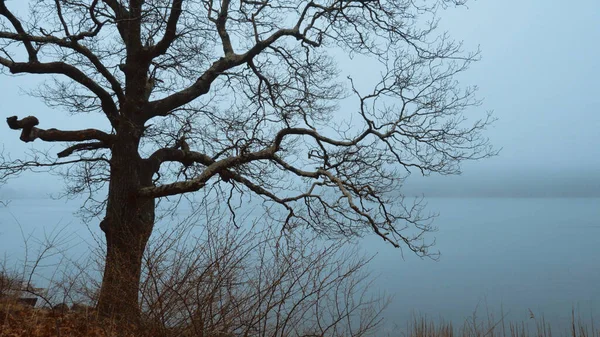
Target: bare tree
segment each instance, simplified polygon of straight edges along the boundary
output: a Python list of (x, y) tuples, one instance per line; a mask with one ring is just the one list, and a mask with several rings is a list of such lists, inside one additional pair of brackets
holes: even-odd
[[(328, 236), (350, 237), (372, 231), (396, 247), (405, 247), (423, 257), (432, 254), (422, 234), (432, 230), (430, 217), (421, 215), (422, 204), (403, 202), (398, 189), (409, 172), (458, 174), (462, 160), (482, 158), (494, 154), (481, 132), (490, 121), (489, 116), (469, 121), (462, 115), (466, 108), (478, 105), (473, 88), (460, 88), (455, 79), (478, 55), (461, 51), (461, 44), (435, 32), (438, 8), (463, 4), (464, 0), (436, 0), (417, 2), (410, 0), (217, 1), (209, 0), (29, 0), (29, 15), (16, 15), (9, 1), (0, 0), (0, 65), (11, 74), (49, 74), (53, 77), (32, 94), (44, 100), (48, 106), (74, 113), (103, 114), (107, 124), (75, 131), (40, 127), (36, 116), (6, 118), (9, 128), (21, 131), (21, 141), (63, 142), (66, 147), (55, 156), (36, 151), (16, 160), (5, 156), (0, 164), (3, 180), (27, 170), (57, 170), (67, 176), (68, 193), (87, 193), (95, 214), (105, 214), (100, 226), (106, 237), (107, 254), (98, 307), (101, 313), (134, 320), (139, 314), (138, 293), (143, 253), (154, 226), (157, 199), (203, 190), (220, 198), (236, 213), (236, 203), (246, 202), (251, 196), (257, 197), (285, 231), (306, 226)], [(380, 80), (367, 91), (351, 79), (342, 78), (335, 61), (348, 55), (366, 57), (380, 64)]]

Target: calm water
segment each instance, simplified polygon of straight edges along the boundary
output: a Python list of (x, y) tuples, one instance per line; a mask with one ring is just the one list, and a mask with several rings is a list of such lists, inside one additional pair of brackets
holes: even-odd
[(539, 318), (542, 314), (561, 331), (570, 322), (571, 308), (579, 309), (582, 319), (589, 319), (593, 314), (596, 322), (600, 322), (600, 199), (513, 199), (507, 198), (457, 199), (435, 198), (428, 201), (430, 209), (439, 210), (441, 214), (437, 221), (439, 232), (435, 234), (442, 255), (439, 263), (407, 256), (405, 262), (391, 249), (369, 247), (369, 251), (379, 251), (373, 269), (381, 275), (377, 282), (379, 287), (394, 295), (394, 299), (386, 314), (392, 322), (395, 315), (403, 322), (416, 312), (435, 318), (440, 317), (460, 324), (478, 308), (478, 317), (486, 317), (486, 308), (500, 318), (501, 307), (509, 320), (530, 321), (529, 309)]
[[(394, 296), (394, 300), (385, 313), (387, 328), (397, 324), (402, 328), (414, 312), (460, 324), (478, 308), (478, 317), (484, 317), (487, 309), (499, 317), (501, 307), (509, 320), (529, 321), (529, 309), (539, 317), (543, 315), (561, 329), (568, 325), (572, 307), (580, 311), (582, 318), (589, 320), (592, 315), (600, 323), (600, 198), (575, 199), (495, 198), (469, 199), (434, 198), (429, 200), (429, 210), (442, 213), (436, 222), (440, 232), (434, 233), (438, 243), (437, 248), (442, 252), (441, 261), (422, 260), (408, 254), (402, 259), (399, 251), (382, 244), (381, 240), (371, 237), (359, 241), (367, 253), (378, 253), (371, 266), (374, 275), (378, 275), (372, 290), (385, 292)], [(70, 245), (77, 244), (72, 252), (86, 252), (86, 244), (80, 242), (91, 239), (90, 231), (73, 214), (79, 204), (40, 199), (36, 200), (13, 200), (8, 208), (0, 208), (0, 253), (4, 253), (10, 258), (18, 257), (23, 247), (18, 221), (25, 234), (34, 231), (38, 237), (58, 225), (65, 227), (72, 233)], [(89, 225), (92, 231), (98, 232), (97, 222)]]

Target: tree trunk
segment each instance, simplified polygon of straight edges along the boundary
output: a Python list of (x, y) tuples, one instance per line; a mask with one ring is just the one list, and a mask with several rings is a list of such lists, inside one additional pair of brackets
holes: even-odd
[(106, 216), (99, 226), (105, 234), (107, 247), (104, 273), (98, 303), (98, 310), (101, 315), (130, 323), (134, 323), (138, 320), (140, 311), (138, 300), (139, 285), (142, 267), (142, 259), (145, 248), (153, 229), (155, 213), (155, 206), (154, 199), (142, 198), (138, 197), (136, 193), (139, 188), (151, 185), (152, 174), (145, 169), (144, 164), (137, 151), (137, 143), (133, 138), (119, 143), (119, 149), (113, 149), (111, 164), (111, 171)]

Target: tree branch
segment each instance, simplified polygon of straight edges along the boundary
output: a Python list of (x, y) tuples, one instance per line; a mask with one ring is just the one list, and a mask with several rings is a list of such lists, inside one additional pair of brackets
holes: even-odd
[(234, 54), (234, 52), (229, 35), (226, 29), (226, 24), (228, 17), (228, 12), (229, 8), (230, 0), (223, 0), (221, 6), (217, 19), (215, 21), (217, 31), (221, 39), (223, 51), (226, 58), (227, 57)]
[(151, 57), (154, 58), (158, 56), (163, 55), (168, 49), (177, 36), (177, 24), (181, 15), (182, 11), (182, 6), (183, 0), (173, 0), (170, 13), (163, 38), (152, 48), (151, 53)]
[(171, 151), (167, 149), (157, 150), (149, 159), (156, 163), (161, 161), (181, 161), (175, 159), (186, 159), (195, 158), (200, 163), (207, 166), (200, 175), (193, 179), (173, 183), (154, 187), (148, 187), (140, 189), (139, 194), (144, 197), (161, 197), (189, 192), (197, 191), (205, 186), (206, 182), (216, 175), (221, 174), (228, 175), (227, 169), (257, 160), (270, 159), (274, 153), (274, 148), (270, 147), (266, 149), (238, 156), (233, 156), (217, 161), (205, 155), (198, 153), (190, 152), (185, 156), (175, 151), (184, 152), (180, 150)]
[(117, 26), (120, 36), (126, 44), (128, 40), (128, 33), (127, 28), (125, 24), (128, 20), (130, 15), (129, 12), (125, 6), (121, 4), (121, 2), (117, 0), (103, 0), (104, 3), (111, 8), (115, 16)]
[[(78, 38), (74, 37), (72, 38), (64, 39), (53, 36), (35, 36), (27, 34), (23, 34), (0, 31), (0, 38), (23, 42), (33, 42), (47, 44), (54, 44), (58, 46), (71, 49), (86, 57), (94, 66), (98, 71), (110, 84), (119, 101), (124, 101), (124, 93), (122, 89), (121, 84), (104, 65), (100, 60), (99, 57), (86, 47), (77, 42)], [(116, 111), (116, 106), (112, 109)]]
[(129, 55), (135, 55), (137, 51), (142, 48), (141, 35), (142, 9), (143, 4), (146, 0), (129, 0), (129, 16), (126, 21), (121, 23), (125, 27), (125, 31), (127, 35), (126, 43), (128, 47), (127, 50), (128, 54), (133, 53)]
[(179, 162), (185, 165), (188, 165), (194, 162), (199, 163), (203, 165), (208, 166), (215, 162), (213, 159), (206, 155), (198, 152), (192, 151), (185, 151), (175, 148), (163, 148), (154, 152), (147, 160), (148, 165), (150, 166), (153, 172), (158, 172), (161, 164), (165, 162)]
[[(279, 151), (281, 143), (286, 135), (307, 135), (324, 142), (338, 146), (350, 146), (356, 144), (370, 133), (367, 131), (358, 137), (350, 141), (338, 141), (321, 135), (314, 130), (301, 128), (286, 128), (278, 132), (273, 141), (272, 145), (262, 150), (241, 155), (228, 157), (221, 160), (217, 161), (204, 154), (192, 151), (185, 151), (174, 148), (162, 148), (153, 153), (147, 160), (153, 171), (158, 172), (161, 164), (168, 161), (176, 161), (188, 166), (192, 162), (197, 162), (207, 167), (198, 177), (187, 181), (177, 182), (160, 186), (143, 188), (140, 192), (141, 195), (147, 197), (160, 197), (177, 194), (196, 191), (205, 186), (206, 182), (215, 175), (224, 172), (230, 168), (247, 163), (251, 161), (269, 159), (274, 160), (279, 164), (285, 166), (285, 162), (275, 156), (276, 152)], [(319, 174), (292, 170), (294, 173), (314, 178), (319, 176)]]
[(111, 96), (107, 91), (81, 71), (74, 66), (61, 62), (51, 62), (47, 63), (33, 62), (19, 63), (21, 62), (14, 62), (6, 58), (0, 57), (0, 64), (8, 68), (11, 73), (16, 74), (22, 73), (43, 74), (61, 74), (68, 77), (87, 88), (95, 94), (100, 99), (102, 108), (113, 126), (118, 122), (118, 110)]
[(97, 158), (80, 158), (64, 161), (45, 162), (41, 162), (37, 159), (29, 161), (19, 160), (15, 160), (8, 163), (1, 158), (0, 165), (0, 181), (4, 181), (11, 177), (14, 177), (28, 170), (33, 170), (46, 169), (51, 170), (56, 167), (82, 163), (105, 162), (109, 164), (108, 160), (102, 156)]
[(68, 156), (74, 153), (74, 152), (92, 150), (106, 148), (110, 148), (110, 145), (104, 142), (93, 142), (89, 143), (82, 143), (73, 145), (62, 151), (58, 153), (57, 154), (58, 158), (63, 158)]
[(55, 4), (57, 13), (57, 15), (66, 35), (69, 36), (71, 35), (68, 25), (65, 20), (63, 14), (60, 2), (60, 0), (55, 0)]
[(20, 139), (25, 142), (31, 142), (38, 138), (44, 141), (53, 142), (71, 142), (97, 140), (107, 145), (107, 147), (112, 144), (114, 140), (114, 136), (96, 129), (88, 129), (73, 131), (65, 131), (52, 128), (53, 129), (40, 129), (34, 126), (39, 125), (39, 120), (33, 116), (29, 116), (22, 119), (18, 120), (17, 116), (7, 117), (7, 123), (10, 128), (14, 130), (22, 130)]
[(292, 29), (280, 29), (264, 40), (258, 42), (244, 54), (236, 54), (230, 53), (229, 56), (223, 57), (213, 63), (210, 68), (203, 73), (191, 86), (162, 99), (156, 101), (150, 102), (145, 110), (145, 119), (148, 120), (157, 116), (165, 116), (173, 110), (184, 105), (205, 94), (209, 91), (212, 84), (221, 73), (250, 61), (257, 55), (279, 39), (285, 36), (292, 36), (303, 41), (304, 37), (296, 27)]
[[(0, 14), (8, 19), (19, 35), (20, 34), (26, 34), (26, 33), (20, 21), (13, 13), (9, 11), (5, 4), (5, 0), (0, 0)], [(30, 41), (24, 41), (24, 45), (27, 51), (29, 59), (29, 62), (37, 62), (38, 60), (37, 55), (37, 51), (33, 45)]]

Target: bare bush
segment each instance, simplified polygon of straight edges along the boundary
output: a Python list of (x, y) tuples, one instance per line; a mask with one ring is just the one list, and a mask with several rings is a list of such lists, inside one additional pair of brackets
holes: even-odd
[[(138, 336), (363, 336), (375, 330), (380, 322), (380, 314), (387, 300), (378, 294), (368, 294), (369, 278), (365, 268), (370, 259), (349, 248), (344, 242), (321, 240), (311, 231), (298, 229), (284, 234), (261, 222), (239, 228), (218, 220), (217, 214), (201, 220), (200, 212), (196, 212), (176, 225), (168, 224), (151, 239), (144, 255), (142, 279), (139, 289), (141, 320), (133, 329)], [(59, 320), (79, 318), (93, 319), (97, 302), (105, 247), (101, 246), (84, 258), (76, 258), (63, 244), (68, 236), (62, 230), (37, 241), (32, 235), (24, 236), (26, 250), (18, 280), (25, 279), (29, 291), (40, 298), (41, 305), (57, 319), (56, 332), (60, 333)], [(115, 329), (108, 323), (105, 335), (113, 335), (124, 328)], [(1, 286), (13, 278), (0, 278)], [(44, 285), (45, 289), (35, 288), (33, 283)]]
[(0, 301), (11, 301), (16, 300), (16, 291), (20, 289), (22, 285), (23, 281), (18, 276), (6, 269), (5, 262), (0, 267)]
[(380, 321), (379, 315), (385, 303), (383, 298), (367, 294), (369, 279), (364, 267), (370, 259), (362, 257), (355, 251), (348, 251), (341, 242), (323, 242), (304, 229), (285, 236), (269, 227), (236, 228), (227, 224), (210, 223), (203, 227), (201, 233), (193, 235), (193, 222), (169, 231), (165, 231), (151, 242), (144, 259), (145, 265), (140, 291), (143, 317), (149, 325), (160, 331), (161, 335), (232, 336), (362, 336), (374, 330)]

